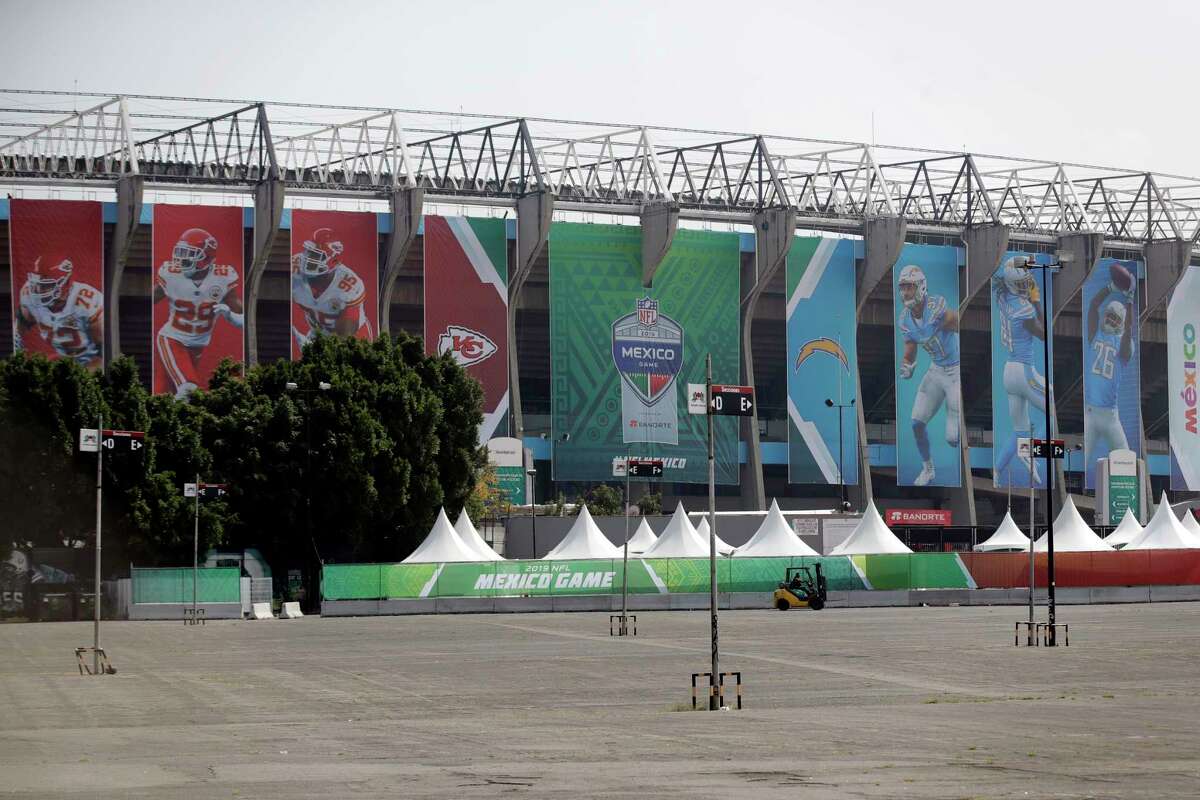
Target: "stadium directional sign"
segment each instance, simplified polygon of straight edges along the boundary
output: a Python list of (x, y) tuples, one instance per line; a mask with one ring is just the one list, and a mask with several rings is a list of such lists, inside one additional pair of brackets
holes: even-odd
[(130, 431), (107, 429), (100, 430), (94, 429), (80, 429), (80, 452), (98, 452), (100, 447), (109, 452), (126, 452), (139, 453), (145, 446), (144, 441), (145, 433), (140, 431)]
[(747, 386), (713, 384), (710, 402), (710, 409), (712, 414), (721, 415), (752, 416), (754, 412), (754, 392), (753, 387)]
[(628, 461), (628, 476), (633, 477), (658, 478), (662, 477), (664, 469), (664, 463), (662, 459), (630, 458)]
[(222, 497), (227, 493), (227, 484), (184, 483), (184, 497), (196, 497), (199, 490), (199, 498), (207, 500)]
[(1053, 439), (1049, 440), (1037, 439), (1033, 439), (1031, 443), (1032, 455), (1036, 458), (1044, 458), (1048, 457), (1056, 459), (1061, 459), (1065, 457), (1065, 441), (1061, 439)]

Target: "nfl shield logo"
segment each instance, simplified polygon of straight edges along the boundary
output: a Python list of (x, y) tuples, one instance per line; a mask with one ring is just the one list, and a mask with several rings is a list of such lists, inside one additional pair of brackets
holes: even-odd
[(639, 322), (643, 327), (652, 327), (656, 325), (658, 318), (658, 301), (647, 297), (637, 301), (637, 307)]

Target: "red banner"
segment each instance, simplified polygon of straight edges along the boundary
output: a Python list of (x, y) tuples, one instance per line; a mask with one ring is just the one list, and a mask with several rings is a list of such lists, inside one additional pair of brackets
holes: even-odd
[(507, 316), (507, 238), (504, 220), (480, 218), (425, 216), (424, 221), (424, 327), (426, 353), (449, 354), (481, 383), (484, 393), (484, 421), (479, 433), (480, 442), (507, 435), (507, 418), (509, 406)]
[(103, 226), (101, 204), (97, 202), (13, 199), (10, 205), (10, 261), (15, 340), (13, 349), (41, 353), (52, 359), (69, 358), (89, 368), (97, 368), (103, 364), (104, 333)]
[(244, 362), (243, 312), (244, 260), (243, 233), (243, 210), (239, 207), (195, 206), (158, 204), (154, 205), (151, 256), (154, 279), (152, 320), (153, 340), (152, 380), (154, 394), (171, 393), (181, 400), (196, 388), (207, 388), (213, 371), (224, 357)]
[(900, 509), (886, 509), (885, 514), (885, 522), (890, 526), (932, 526), (947, 527), (952, 525), (952, 510), (902, 508)]
[(299, 359), (304, 344), (319, 333), (353, 336), (363, 339), (373, 339), (378, 329), (378, 241), (376, 216), (368, 212), (320, 211), (296, 209), (291, 212), (291, 293), (292, 359)]

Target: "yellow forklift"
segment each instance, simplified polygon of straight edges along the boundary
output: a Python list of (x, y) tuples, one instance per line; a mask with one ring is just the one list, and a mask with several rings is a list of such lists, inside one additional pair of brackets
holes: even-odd
[(809, 608), (813, 610), (820, 610), (824, 607), (827, 596), (827, 585), (819, 561), (810, 567), (804, 566), (787, 568), (784, 580), (774, 594), (774, 605), (776, 609), (783, 610), (794, 608)]

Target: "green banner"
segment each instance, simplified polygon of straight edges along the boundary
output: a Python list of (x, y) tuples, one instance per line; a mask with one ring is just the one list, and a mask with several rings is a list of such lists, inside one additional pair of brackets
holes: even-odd
[[(740, 250), (738, 235), (679, 230), (649, 289), (642, 286), (641, 228), (632, 226), (558, 223), (552, 227), (550, 241), (550, 292), (553, 432), (555, 439), (553, 468), (555, 480), (612, 480), (615, 464), (629, 456), (664, 458), (665, 481), (699, 483), (707, 482), (707, 418), (687, 413), (687, 384), (705, 382), (705, 355), (712, 354), (714, 383), (739, 383), (739, 322)], [(738, 483), (738, 418), (717, 417), (715, 441), (716, 481), (727, 485)]]
[(1138, 494), (1138, 477), (1134, 475), (1110, 475), (1108, 479), (1108, 517), (1110, 524), (1115, 525), (1119, 524), (1127, 509), (1131, 509), (1135, 517), (1140, 517), (1140, 506)]
[(131, 569), (132, 601), (137, 604), (174, 603), (190, 603), (193, 599), (193, 579), (195, 575), (195, 590), (197, 603), (239, 603), (241, 599), (240, 578), (240, 568), (234, 567), (200, 568), (194, 572), (191, 567), (177, 568), (135, 568)]
[[(593, 595), (620, 594), (623, 576), (621, 559), (606, 560), (556, 561), (535, 560), (476, 563), (420, 564), (326, 565), (323, 572), (323, 598), (329, 600), (366, 600), (416, 598)], [(769, 592), (785, 580), (788, 567), (810, 566), (819, 560), (831, 591), (875, 589), (970, 588), (974, 587), (961, 560), (953, 552), (845, 557), (721, 558), (718, 563), (718, 588), (723, 592)], [(709, 592), (709, 560), (701, 559), (630, 559), (629, 592), (642, 594), (699, 593)]]

